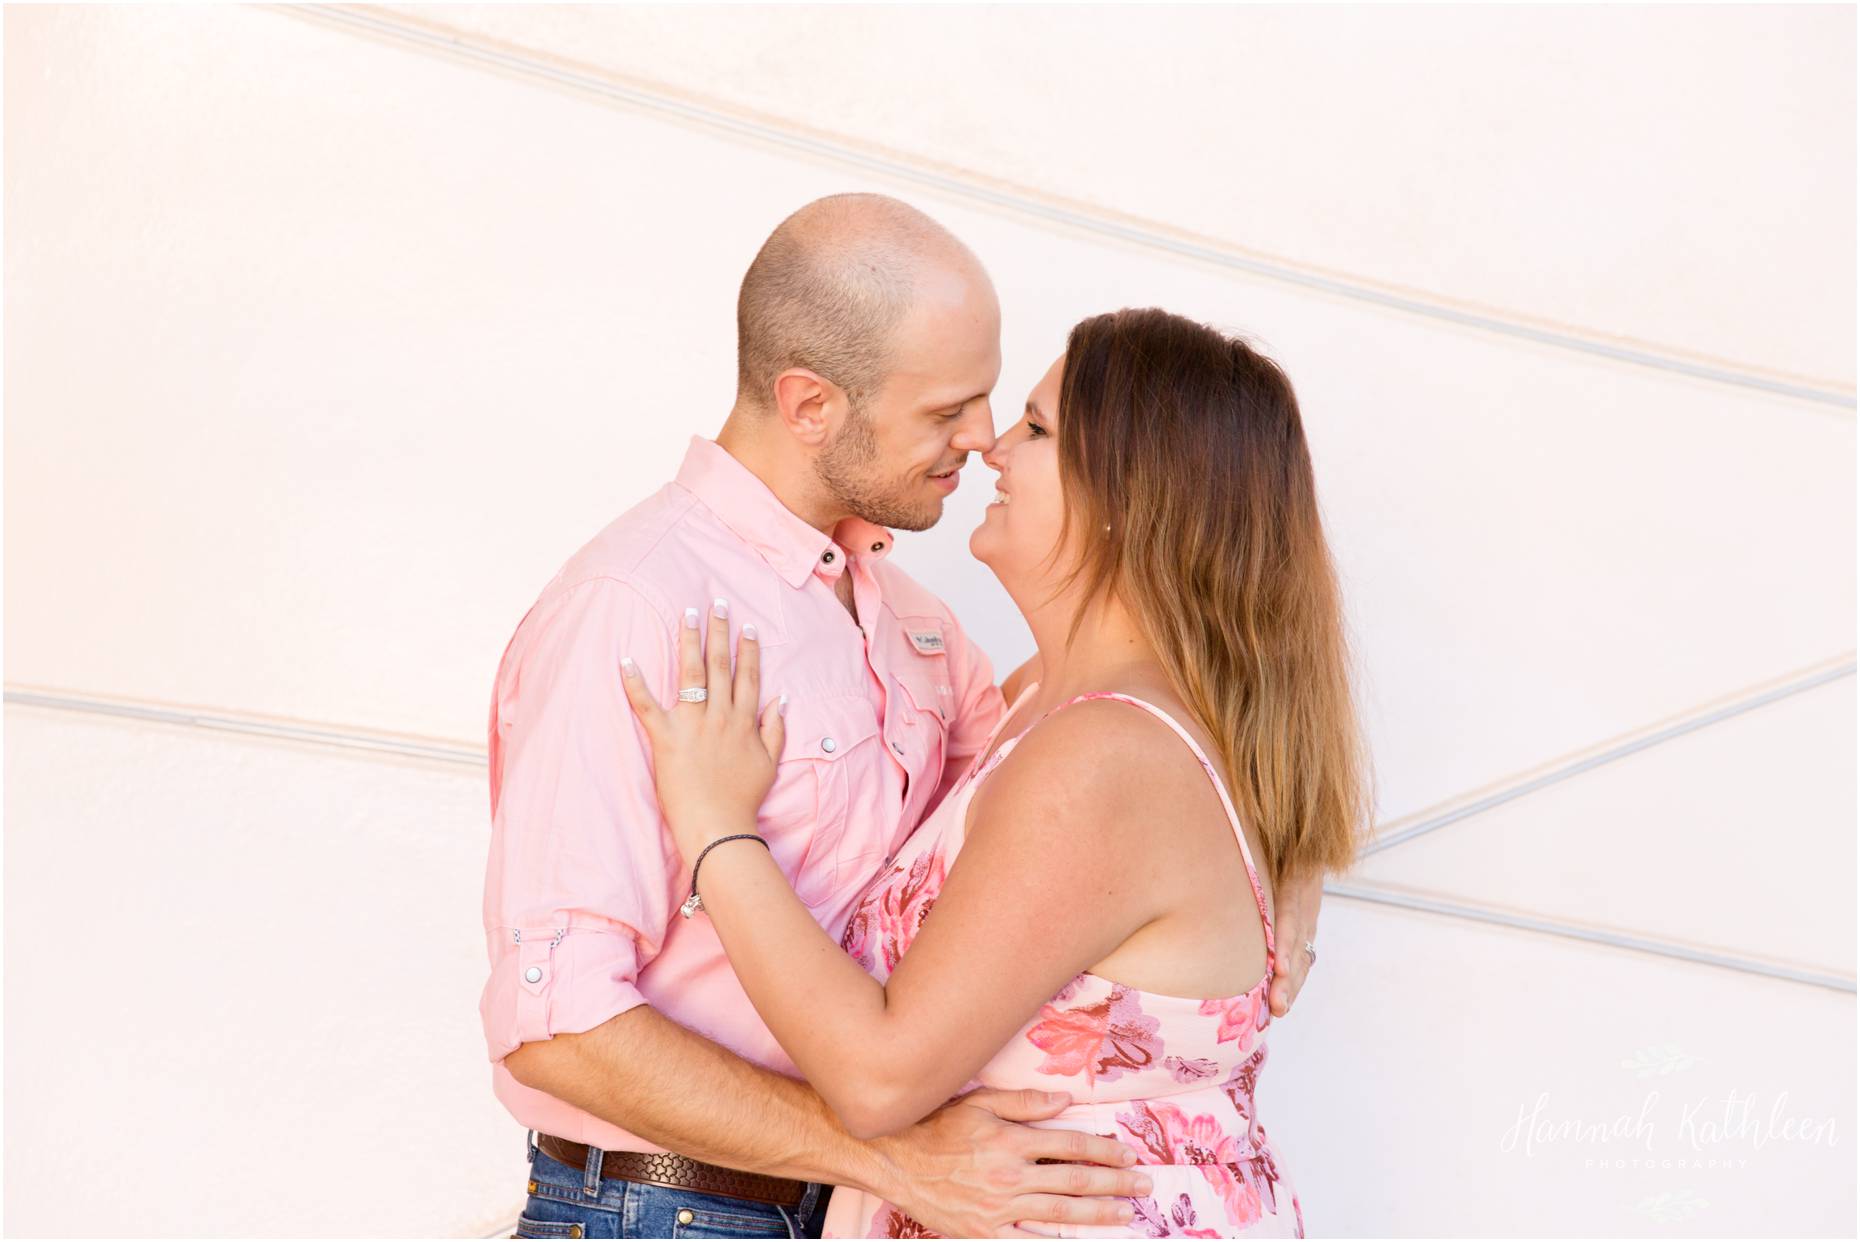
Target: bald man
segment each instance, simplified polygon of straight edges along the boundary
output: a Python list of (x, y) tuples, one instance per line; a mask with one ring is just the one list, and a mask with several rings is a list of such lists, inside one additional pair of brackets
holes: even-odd
[(717, 439), (694, 438), (675, 481), (614, 521), (568, 560), (517, 627), (497, 671), (488, 736), (493, 830), (483, 909), (491, 967), (480, 1005), (498, 1099), (531, 1131), (528, 1194), (517, 1237), (817, 1236), (830, 1185), (862, 1186), (947, 1236), (998, 1236), (1014, 1221), (1115, 1224), (1122, 1197), (1146, 1189), (1112, 1139), (1020, 1125), (1057, 1114), (1066, 1098), (977, 1091), (893, 1137), (854, 1141), (796, 1072), (743, 993), (706, 918), (680, 917), (691, 877), (659, 815), (647, 749), (620, 686), (620, 659), (631, 656), (662, 702), (673, 697), (677, 629), (716, 609), (759, 632), (764, 695), (788, 694), (787, 747), (758, 829), (815, 918), (837, 938), (858, 895), (984, 743), (1005, 708), (989, 664), (944, 605), (891, 562), (892, 530), (932, 526), (969, 455), (994, 443), (989, 397), (1000, 371), (999, 308), (989, 277), (969, 249), (923, 213), (882, 195), (838, 195), (802, 207), (769, 236), (743, 279), (738, 306), (738, 394)]

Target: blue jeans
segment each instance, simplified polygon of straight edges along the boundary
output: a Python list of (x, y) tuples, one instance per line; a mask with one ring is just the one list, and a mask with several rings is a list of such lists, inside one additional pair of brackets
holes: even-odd
[(810, 1183), (797, 1209), (723, 1196), (599, 1177), (600, 1149), (590, 1148), (588, 1168), (577, 1168), (557, 1160), (534, 1146), (533, 1134), (527, 1139), (532, 1187), (512, 1237), (566, 1239), (820, 1237), (829, 1187)]

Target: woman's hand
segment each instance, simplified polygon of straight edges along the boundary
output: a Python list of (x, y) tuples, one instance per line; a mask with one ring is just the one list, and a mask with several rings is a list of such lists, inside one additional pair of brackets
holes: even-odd
[(699, 611), (687, 608), (680, 636), (679, 689), (704, 688), (708, 699), (700, 703), (677, 701), (668, 709), (660, 707), (630, 658), (622, 660), (623, 688), (649, 739), (658, 801), (684, 859), (690, 864), (708, 843), (733, 833), (754, 831), (756, 812), (773, 783), (783, 743), (785, 699), (773, 701), (759, 711), (759, 645), (752, 625), (742, 627), (733, 678), (728, 643), (727, 602), (718, 599), (711, 610), (707, 642), (701, 639)]

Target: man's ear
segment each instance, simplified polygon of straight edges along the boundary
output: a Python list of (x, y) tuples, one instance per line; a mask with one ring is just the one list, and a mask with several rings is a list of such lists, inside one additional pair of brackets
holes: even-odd
[(810, 369), (792, 366), (777, 375), (773, 386), (776, 414), (792, 436), (808, 447), (818, 448), (827, 442), (845, 396), (839, 387)]

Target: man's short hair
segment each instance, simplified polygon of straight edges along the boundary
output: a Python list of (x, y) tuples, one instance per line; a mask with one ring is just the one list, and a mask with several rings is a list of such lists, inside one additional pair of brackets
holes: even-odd
[(813, 201), (786, 218), (768, 237), (744, 276), (738, 298), (738, 399), (764, 409), (771, 407), (773, 381), (784, 369), (806, 367), (841, 387), (855, 406), (880, 390), (889, 368), (893, 333), (910, 308), (916, 270), (927, 257), (951, 249), (967, 255), (967, 247), (928, 216), (903, 202), (878, 194), (839, 194)]

